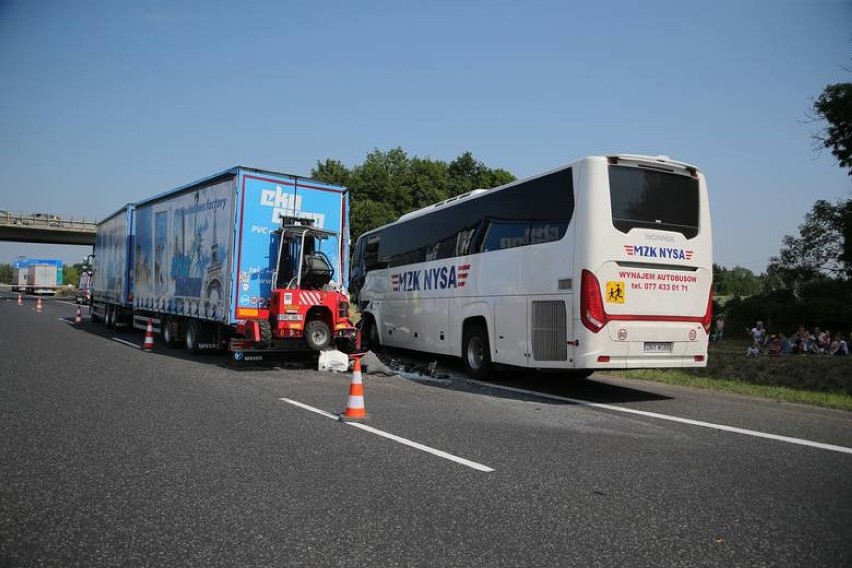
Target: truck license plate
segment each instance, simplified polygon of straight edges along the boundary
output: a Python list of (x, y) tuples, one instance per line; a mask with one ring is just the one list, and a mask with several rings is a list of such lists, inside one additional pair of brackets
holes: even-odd
[(303, 318), (301, 314), (278, 314), (278, 321), (302, 321)]
[(649, 353), (672, 353), (672, 342), (644, 342), (644, 352)]

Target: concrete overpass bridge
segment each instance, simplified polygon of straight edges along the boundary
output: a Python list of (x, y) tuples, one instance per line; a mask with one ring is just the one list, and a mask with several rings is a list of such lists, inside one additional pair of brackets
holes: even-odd
[(94, 245), (96, 236), (96, 221), (91, 221), (61, 218), (59, 215), (39, 213), (29, 214), (0, 211), (0, 241), (34, 243), (76, 245)]

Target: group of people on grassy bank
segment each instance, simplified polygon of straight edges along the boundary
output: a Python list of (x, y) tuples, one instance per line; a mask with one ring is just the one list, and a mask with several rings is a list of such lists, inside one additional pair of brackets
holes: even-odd
[(746, 356), (757, 356), (763, 353), (773, 356), (799, 354), (830, 355), (845, 356), (849, 355), (849, 340), (847, 335), (835, 332), (833, 335), (829, 330), (821, 330), (818, 326), (811, 330), (807, 329), (804, 324), (800, 324), (795, 332), (789, 336), (783, 333), (769, 334), (765, 328), (762, 321), (757, 321), (755, 326), (749, 332), (752, 342), (751, 346), (747, 350)]
[[(813, 330), (808, 329), (804, 324), (800, 324), (795, 332), (789, 336), (782, 333), (770, 334), (761, 321), (757, 321), (754, 327), (746, 330), (751, 340), (746, 356), (757, 356), (763, 354), (778, 356), (798, 354), (805, 354), (849, 356), (849, 335), (836, 332), (832, 334), (829, 330), (823, 330), (816, 326)], [(711, 341), (721, 342), (724, 336), (725, 322), (724, 316), (720, 315), (716, 320), (715, 328), (710, 337)]]

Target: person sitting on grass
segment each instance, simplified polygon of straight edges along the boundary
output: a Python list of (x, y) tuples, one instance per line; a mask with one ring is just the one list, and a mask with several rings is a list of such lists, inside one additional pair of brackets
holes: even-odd
[(760, 346), (757, 341), (753, 341), (752, 346), (748, 347), (746, 355), (748, 357), (757, 357), (760, 353)]
[(843, 335), (836, 333), (833, 340), (830, 345), (828, 350), (828, 354), (833, 355), (838, 355), (843, 356), (849, 354), (848, 344)]
[(750, 330), (750, 334), (754, 342), (761, 346), (765, 346), (767, 341), (767, 332), (762, 321), (757, 321), (755, 327)]
[(789, 355), (793, 353), (793, 345), (790, 338), (786, 337), (782, 332), (780, 335), (780, 350), (782, 355)]
[(792, 344), (795, 352), (803, 352), (803, 341), (805, 337), (808, 332), (804, 324), (799, 324), (797, 329), (791, 337)]
[(814, 331), (813, 336), (816, 346), (816, 353), (827, 353), (830, 346), (830, 340), (831, 336), (829, 330), (822, 330), (818, 327), (815, 327)]
[(815, 339), (806, 328), (802, 333), (799, 340), (798, 347), (798, 354), (805, 354), (818, 353)]
[(781, 338), (773, 334), (769, 337), (767, 354), (773, 357), (777, 357), (781, 356), (782, 352), (781, 342)]

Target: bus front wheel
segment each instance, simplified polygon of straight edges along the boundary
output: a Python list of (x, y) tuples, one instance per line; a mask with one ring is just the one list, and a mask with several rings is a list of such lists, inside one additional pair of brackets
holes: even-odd
[(361, 342), (361, 347), (363, 351), (369, 350), (378, 351), (381, 346), (377, 326), (371, 315), (364, 315), (360, 324)]
[(476, 324), (469, 327), (465, 332), (463, 342), (463, 362), (465, 369), (472, 377), (481, 378), (487, 375), (491, 370), (490, 350), (488, 336), (486, 327), (481, 324)]

